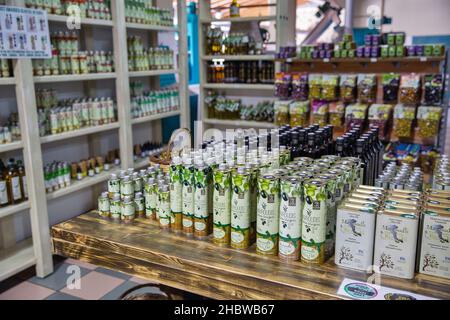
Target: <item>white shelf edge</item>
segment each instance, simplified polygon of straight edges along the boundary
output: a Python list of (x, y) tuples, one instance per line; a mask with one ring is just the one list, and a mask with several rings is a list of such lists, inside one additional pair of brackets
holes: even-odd
[(130, 71), (129, 73), (129, 77), (140, 77), (153, 76), (157, 76), (169, 74), (174, 74), (178, 73), (178, 70), (172, 69), (169, 69), (165, 70), (160, 70), (140, 71)]
[(223, 22), (240, 22), (261, 21), (269, 21), (276, 20), (277, 16), (275, 15), (269, 15), (267, 16), (263, 16), (245, 17), (241, 17), (225, 18), (221, 19), (209, 18), (202, 18), (201, 21), (202, 23)]
[(0, 153), (16, 150), (24, 148), (23, 147), (23, 142), (21, 141), (15, 141), (15, 142), (3, 144), (0, 144)]
[(78, 74), (61, 75), (41, 76), (34, 76), (33, 78), (35, 83), (44, 83), (63, 82), (86, 81), (94, 80), (115, 79), (117, 73), (113, 72), (111, 73), (100, 73)]
[(143, 30), (153, 31), (170, 32), (176, 32), (179, 30), (174, 26), (160, 26), (147, 24), (135, 23), (131, 23), (127, 22), (126, 24), (126, 28), (132, 29)]
[(92, 177), (86, 177), (79, 181), (72, 181), (71, 185), (53, 192), (46, 194), (47, 200), (51, 200), (59, 198), (84, 189), (90, 187), (108, 180), (110, 174), (119, 172), (120, 168), (111, 168), (110, 170), (101, 172), (101, 173)]
[(134, 118), (132, 120), (132, 124), (137, 124), (142, 123), (149, 122), (166, 118), (177, 115), (180, 115), (180, 110), (176, 110), (176, 111), (167, 112), (153, 115), (144, 117)]
[(275, 87), (274, 84), (257, 84), (235, 83), (206, 83), (202, 85), (202, 87), (208, 89), (228, 89), (249, 90), (274, 90)]
[(30, 203), (28, 200), (18, 204), (5, 206), (5, 207), (0, 208), (0, 219), (28, 209), (30, 208)]
[(202, 121), (208, 124), (222, 125), (227, 126), (239, 127), (239, 126), (243, 127), (268, 128), (275, 128), (276, 126), (274, 123), (254, 121), (236, 120), (229, 120), (213, 119), (207, 118), (209, 119), (203, 119)]
[[(12, 252), (0, 257), (0, 282), (36, 264), (37, 259), (36, 259), (32, 241), (31, 238), (19, 243), (15, 246), (7, 250)], [(16, 250), (15, 247), (19, 247)]]
[(254, 61), (263, 60), (272, 61), (275, 59), (274, 55), (266, 54), (262, 55), (204, 55), (200, 57), (202, 58), (200, 59), (209, 61), (215, 59), (222, 59), (230, 61)]
[[(113, 21), (111, 20), (100, 19), (86, 18), (81, 18), (81, 25), (88, 25), (103, 26), (112, 27), (113, 25)], [(68, 21), (69, 16), (62, 15), (48, 14), (48, 20), (52, 22), (63, 22), (63, 23)]]
[(13, 77), (8, 77), (2, 78), (4, 77), (0, 77), (0, 85), (14, 85), (15, 83), (15, 78)]
[(84, 128), (77, 130), (70, 131), (53, 135), (44, 136), (40, 138), (41, 144), (68, 139), (92, 134), (116, 129), (120, 127), (119, 122), (115, 122), (109, 124)]

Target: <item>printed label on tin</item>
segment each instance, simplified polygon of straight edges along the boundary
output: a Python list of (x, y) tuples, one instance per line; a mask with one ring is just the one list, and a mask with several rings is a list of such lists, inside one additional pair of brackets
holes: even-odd
[(300, 238), (301, 234), (301, 216), (302, 210), (301, 187), (300, 185), (293, 185), (288, 182), (282, 182), (281, 184), (282, 194), (281, 192), (280, 215), (280, 221), (279, 232), (280, 236), (287, 238), (289, 237), (296, 239)]
[(170, 198), (170, 207), (172, 212), (177, 213), (181, 213), (182, 211), (182, 186), (180, 182), (175, 182), (171, 185)]
[(324, 186), (317, 186), (313, 184), (309, 184), (304, 187), (305, 195), (305, 200), (302, 218), (302, 239), (307, 242), (314, 243), (323, 243), (326, 238), (326, 232), (327, 210), (325, 201), (326, 199), (326, 191)]
[(182, 210), (183, 214), (188, 215), (192, 215), (194, 211), (194, 195), (192, 191), (192, 186), (188, 185), (188, 186), (183, 185), (182, 190)]
[(294, 245), (291, 241), (284, 241), (280, 239), (279, 244), (279, 253), (283, 255), (290, 255), (294, 253), (296, 249)]
[(182, 222), (183, 226), (183, 227), (188, 228), (189, 228), (193, 226), (193, 222), (192, 219), (188, 218), (187, 218), (183, 216)]
[(265, 235), (278, 235), (279, 229), (279, 213), (280, 205), (279, 192), (278, 179), (270, 179), (260, 178), (258, 182), (259, 195), (258, 199), (257, 210), (257, 233)]
[(234, 243), (238, 243), (236, 244), (243, 242), (245, 238), (244, 237), (243, 233), (235, 231), (231, 231), (231, 242)]
[(194, 226), (195, 230), (202, 231), (206, 229), (206, 223), (202, 222), (198, 222), (198, 221), (194, 223)]
[(275, 245), (271, 238), (264, 238), (258, 237), (257, 240), (257, 246), (259, 250), (264, 251), (269, 251), (273, 249)]
[(220, 239), (224, 238), (226, 234), (224, 230), (220, 228), (216, 227), (214, 227), (213, 230), (213, 235), (215, 239)]
[(232, 179), (232, 187), (233, 189), (231, 197), (231, 228), (248, 229), (250, 226), (250, 202), (249, 179), (249, 175), (233, 174)]
[(108, 183), (108, 192), (112, 194), (115, 193), (120, 193), (120, 181), (119, 179), (115, 179), (113, 180), (109, 180)]
[(194, 194), (195, 198), (194, 203), (194, 216), (198, 218), (204, 218), (208, 217), (208, 198), (206, 192), (206, 188), (197, 188), (196, 186)]
[(213, 209), (214, 215), (213, 220), (215, 224), (225, 225), (229, 225), (231, 222), (231, 184), (230, 177), (227, 172), (216, 171), (214, 174), (214, 188)]
[(309, 260), (314, 260), (318, 258), (319, 257), (319, 253), (318, 249), (314, 246), (311, 247), (304, 245), (301, 248), (301, 253), (302, 259)]
[(135, 215), (135, 208), (133, 203), (127, 204), (123, 204), (122, 202), (122, 206), (121, 210), (122, 216), (131, 216)]

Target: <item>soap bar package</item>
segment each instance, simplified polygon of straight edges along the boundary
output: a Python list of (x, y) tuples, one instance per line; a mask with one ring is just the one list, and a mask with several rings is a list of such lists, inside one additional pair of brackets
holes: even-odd
[(373, 265), (378, 268), (381, 274), (407, 279), (411, 279), (414, 277), (416, 254), (418, 227), (418, 214), (413, 212), (397, 210), (387, 210), (379, 212), (377, 216), (374, 258)]

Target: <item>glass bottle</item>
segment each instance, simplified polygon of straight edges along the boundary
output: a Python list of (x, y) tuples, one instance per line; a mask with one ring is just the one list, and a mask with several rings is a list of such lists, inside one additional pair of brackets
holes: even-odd
[(10, 202), (10, 204), (15, 204), (20, 202), (23, 201), (23, 197), (21, 188), (20, 183), (20, 177), (16, 167), (15, 166), (15, 162), (13, 158), (11, 158), (8, 162), (6, 177), (8, 194)]
[(3, 207), (8, 205), (10, 201), (9, 200), (6, 177), (6, 168), (2, 160), (0, 158), (0, 207)]
[(318, 150), (315, 141), (315, 133), (311, 133), (313, 132), (309, 133), (308, 132), (307, 146), (305, 152), (305, 156), (308, 157), (315, 159), (319, 158), (318, 157)]
[(20, 178), (20, 182), (23, 198), (24, 200), (28, 199), (28, 192), (26, 175), (25, 170), (23, 164), (21, 160), (18, 160), (17, 163), (17, 167)]
[(369, 174), (368, 170), (369, 160), (365, 151), (365, 143), (364, 139), (361, 138), (356, 140), (356, 155), (361, 161), (361, 166), (360, 168), (361, 172), (360, 177), (362, 177), (362, 179), (361, 183), (364, 185), (368, 185), (369, 181)]
[(230, 17), (239, 17), (240, 15), (240, 6), (237, 1), (238, 0), (232, 0), (232, 1), (230, 5)]

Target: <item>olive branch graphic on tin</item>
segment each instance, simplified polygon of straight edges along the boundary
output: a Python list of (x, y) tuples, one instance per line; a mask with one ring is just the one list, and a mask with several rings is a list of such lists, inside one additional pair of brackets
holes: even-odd
[(379, 266), (380, 272), (384, 266), (385, 268), (389, 269), (393, 269), (394, 265), (394, 261), (393, 263), (391, 255), (383, 253), (382, 253), (379, 260)]
[(342, 246), (339, 252), (339, 263), (342, 263), (343, 260), (350, 261), (354, 260), (353, 259), (353, 256), (351, 252), (350, 248), (343, 246)]
[(437, 260), (435, 255), (431, 255), (427, 253), (428, 254), (425, 254), (423, 261), (423, 265), (422, 270), (425, 271), (427, 267), (434, 268), (438, 268), (439, 264)]

